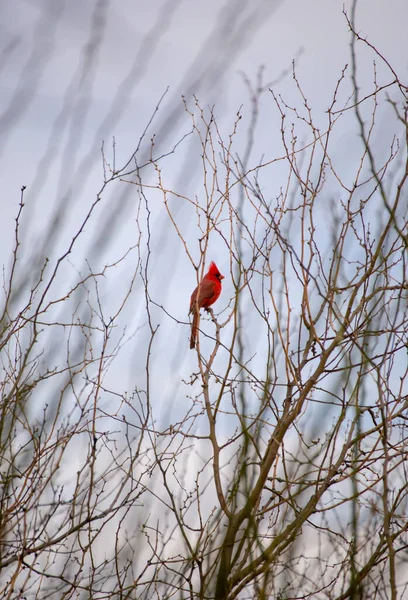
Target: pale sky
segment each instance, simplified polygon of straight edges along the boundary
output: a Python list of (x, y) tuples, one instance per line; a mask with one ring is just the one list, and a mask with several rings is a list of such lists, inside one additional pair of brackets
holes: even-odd
[[(296, 58), (297, 73), (318, 122), (322, 121), (344, 64), (350, 63), (350, 37), (341, 1), (333, 0), (238, 0), (222, 3), (217, 0), (199, 0), (145, 2), (140, 0), (103, 1), (63, 0), (3, 0), (0, 30), (0, 180), (2, 184), (0, 236), (3, 261), (8, 264), (21, 185), (27, 185), (22, 253), (28, 269), (42, 245), (49, 256), (63, 251), (102, 185), (101, 143), (109, 150), (114, 136), (118, 163), (125, 161), (134, 149), (160, 97), (169, 88), (151, 132), (158, 133), (157, 148), (167, 152), (190, 127), (180, 97), (184, 95), (190, 104), (195, 93), (203, 107), (213, 104), (223, 133), (229, 132), (240, 105), (246, 122), (251, 108), (241, 71), (254, 81), (260, 65), (264, 65), (264, 82), (275, 82)], [(73, 269), (83, 269), (85, 257), (95, 268), (125, 251), (134, 241), (135, 195), (131, 185), (113, 186), (72, 259)], [(156, 280), (151, 281), (153, 300), (162, 299), (166, 309), (178, 320), (186, 322), (189, 297), (196, 279), (174, 232), (170, 232), (160, 206), (155, 213)], [(357, 28), (383, 55), (401, 75), (407, 77), (407, 41), (408, 5), (406, 0), (360, 0), (357, 10)], [(198, 189), (197, 159), (188, 140), (175, 157), (171, 157), (164, 168), (167, 185), (193, 196)], [(262, 98), (262, 126), (258, 130), (252, 160), (282, 155), (279, 118), (269, 92)], [(194, 360), (187, 350), (188, 326), (179, 326), (158, 311), (161, 328), (157, 343), (164, 356), (168, 355), (167, 339), (174, 340), (169, 369), (174, 359), (181, 355)], [(359, 48), (359, 80), (362, 90), (372, 82), (372, 57), (364, 47)], [(290, 72), (274, 87), (289, 103), (298, 101)], [(345, 129), (339, 137), (339, 155), (345, 154), (344, 161), (353, 156), (353, 141), (358, 135)], [(90, 238), (100, 234), (111, 235), (107, 258), (88, 246)], [(54, 209), (65, 206), (64, 229), (54, 237), (48, 226)], [(125, 314), (129, 331), (137, 330), (139, 323), (140, 297)], [(119, 268), (105, 293), (114, 307), (114, 290), (123, 283), (124, 272)], [(228, 270), (229, 256), (217, 254), (220, 270)], [(244, 125), (237, 138), (243, 151), (246, 130)], [(278, 172), (271, 191), (282, 185)], [(194, 229), (189, 232), (193, 246), (197, 236)], [(169, 286), (169, 272), (177, 281)], [(226, 298), (232, 293), (226, 281)], [(340, 164), (347, 173), (347, 161)], [(221, 250), (214, 245), (214, 255)]]

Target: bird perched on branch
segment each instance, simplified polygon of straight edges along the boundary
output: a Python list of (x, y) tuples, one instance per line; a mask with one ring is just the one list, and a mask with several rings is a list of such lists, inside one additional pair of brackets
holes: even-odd
[(208, 309), (219, 297), (221, 292), (222, 286), (221, 280), (225, 277), (220, 273), (218, 268), (214, 262), (211, 262), (209, 269), (207, 273), (200, 282), (196, 289), (192, 293), (191, 297), (189, 314), (193, 314), (193, 319), (191, 331), (190, 346), (190, 350), (195, 347), (197, 335), (200, 312), (200, 308)]

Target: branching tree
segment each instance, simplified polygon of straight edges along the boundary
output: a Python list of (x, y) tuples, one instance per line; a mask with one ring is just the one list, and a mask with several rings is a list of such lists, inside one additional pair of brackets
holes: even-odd
[[(326, 114), (314, 116), (294, 65), (292, 75), (299, 102), (293, 107), (259, 76), (254, 86), (247, 80), (253, 114), (237, 113), (229, 131), (224, 133), (214, 110), (202, 107), (198, 99), (184, 100), (191, 155), (201, 162), (201, 186), (193, 198), (168, 183), (172, 160), (176, 160), (185, 138), (158, 153), (152, 132), (160, 102), (133, 155), (119, 167), (115, 149), (102, 148), (104, 180), (94, 200), (71, 232), (62, 252), (28, 263), (22, 231), (27, 190), (22, 189), (9, 265), (4, 269), (0, 332), (1, 371), (0, 444), (1, 459), (0, 584), (2, 598), (208, 598), (345, 599), (403, 598), (407, 591), (408, 522), (407, 451), (408, 366), (407, 251), (408, 229), (408, 89), (386, 59), (354, 30), (353, 15), (348, 21), (352, 37), (350, 66), (341, 72)], [(166, 294), (158, 295), (155, 274), (164, 233), (191, 264), (191, 292), (214, 256), (225, 277), (223, 294), (210, 313), (201, 317), (197, 348), (172, 371), (176, 382), (165, 381), (165, 364), (175, 350), (174, 337), (160, 350), (161, 326), (181, 331), (177, 357), (188, 353), (188, 325)], [(95, 269), (82, 243), (111, 189), (131, 189), (134, 201), (135, 244)], [(261, 100), (280, 117), (281, 155), (271, 158), (254, 159), (254, 141), (262, 121)], [(360, 96), (356, 44), (363, 44), (374, 56), (372, 91)], [(346, 130), (359, 139), (360, 155), (350, 160), (338, 151), (340, 135)], [(93, 257), (101, 247), (110, 254), (99, 235), (90, 243)], [(128, 327), (130, 311), (139, 312), (137, 327)], [(382, 112), (387, 105), (387, 139), (383, 138)], [(158, 227), (157, 215), (166, 215), (166, 228)], [(132, 390), (125, 389), (129, 369)]]

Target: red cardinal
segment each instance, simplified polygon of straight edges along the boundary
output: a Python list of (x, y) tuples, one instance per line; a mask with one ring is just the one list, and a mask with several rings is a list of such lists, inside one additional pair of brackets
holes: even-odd
[(208, 272), (203, 278), (191, 296), (190, 307), (189, 314), (193, 314), (193, 319), (190, 342), (190, 349), (193, 349), (195, 346), (198, 328), (199, 314), (199, 310), (202, 308), (208, 309), (219, 297), (221, 292), (222, 286), (221, 282), (224, 276), (220, 274), (218, 268), (214, 262), (211, 262)]

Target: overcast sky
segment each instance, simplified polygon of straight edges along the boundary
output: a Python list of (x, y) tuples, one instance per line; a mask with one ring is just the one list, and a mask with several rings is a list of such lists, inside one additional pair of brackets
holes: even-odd
[[(276, 82), (276, 89), (290, 103), (296, 95), (291, 74), (281, 77), (296, 58), (298, 76), (318, 121), (323, 118), (343, 66), (350, 61), (349, 34), (341, 0), (238, 0), (221, 3), (217, 0), (197, 1), (85, 0), (3, 0), (0, 28), (0, 159), (1, 203), (0, 240), (3, 262), (8, 263), (21, 185), (26, 185), (25, 238), (22, 245), (26, 264), (31, 264), (45, 234), (56, 254), (65, 247), (102, 184), (101, 141), (109, 148), (114, 135), (118, 164), (132, 153), (162, 94), (169, 89), (150, 133), (158, 133), (158, 147), (165, 153), (190, 127), (181, 99), (182, 94), (190, 104), (195, 93), (202, 106), (213, 105), (221, 126), (229, 133), (239, 106), (248, 120), (250, 103), (241, 73), (254, 80), (261, 64), (265, 67), (264, 82)], [(360, 0), (357, 11), (357, 29), (372, 42), (402, 76), (407, 74), (407, 40), (408, 6), (406, 0)], [(158, 213), (156, 233), (163, 252), (157, 255), (157, 280), (152, 282), (153, 293), (161, 289), (165, 307), (180, 320), (186, 320), (189, 297), (196, 279), (175, 235), (169, 233)], [(106, 227), (106, 214), (112, 214), (110, 257), (111, 261), (134, 240), (134, 189), (124, 185), (114, 187), (92, 227)], [(258, 129), (253, 157), (281, 155), (279, 119), (269, 93), (262, 98), (262, 127)], [(168, 161), (167, 184), (194, 196), (199, 175), (188, 141), (178, 155)], [(188, 342), (188, 329), (164, 318), (160, 343), (165, 347), (169, 334), (177, 347)], [(363, 89), (372, 82), (372, 56), (363, 48), (359, 50), (359, 81)], [(66, 208), (64, 227), (54, 239), (47, 226), (54, 211), (63, 204)], [(80, 269), (84, 256), (92, 262), (99, 258), (83, 242), (72, 262)], [(339, 153), (353, 154), (350, 137), (339, 137)], [(222, 270), (228, 269), (228, 256), (216, 256)], [(169, 272), (173, 264), (177, 285), (169, 286)], [(120, 200), (120, 218), (114, 228), (113, 221)]]
[[(56, 117), (61, 111), (68, 90), (75, 99), (70, 98), (72, 111), (80, 104), (82, 115), (76, 117), (81, 126), (77, 141), (83, 156), (103, 138), (115, 135), (119, 151), (124, 155), (144, 126), (161, 94), (169, 87), (168, 103), (182, 115), (181, 94), (198, 94), (202, 105), (216, 103), (218, 115), (232, 116), (240, 104), (249, 104), (239, 71), (253, 79), (259, 66), (265, 64), (265, 81), (274, 81), (301, 51), (298, 70), (306, 93), (314, 110), (326, 108), (342, 67), (350, 62), (348, 28), (342, 12), (344, 4), (333, 0), (315, 0), (311, 2), (285, 0), (217, 2), (175, 1), (140, 2), (132, 0), (112, 1), (17, 0), (2, 3), (2, 20), (0, 26), (1, 61), (1, 132), (8, 134), (1, 146), (3, 158), (1, 167), (11, 185), (9, 191), (24, 181), (28, 187), (32, 182)], [(381, 0), (360, 0), (357, 12), (358, 31), (378, 48), (401, 74), (407, 70), (406, 26), (408, 7), (404, 0), (394, 0), (386, 4)], [(283, 81), (279, 91), (290, 90), (290, 81)], [(118, 98), (117, 114), (107, 113)], [(92, 58), (84, 68), (84, 53), (92, 54)], [(371, 82), (371, 71), (366, 75)]]

